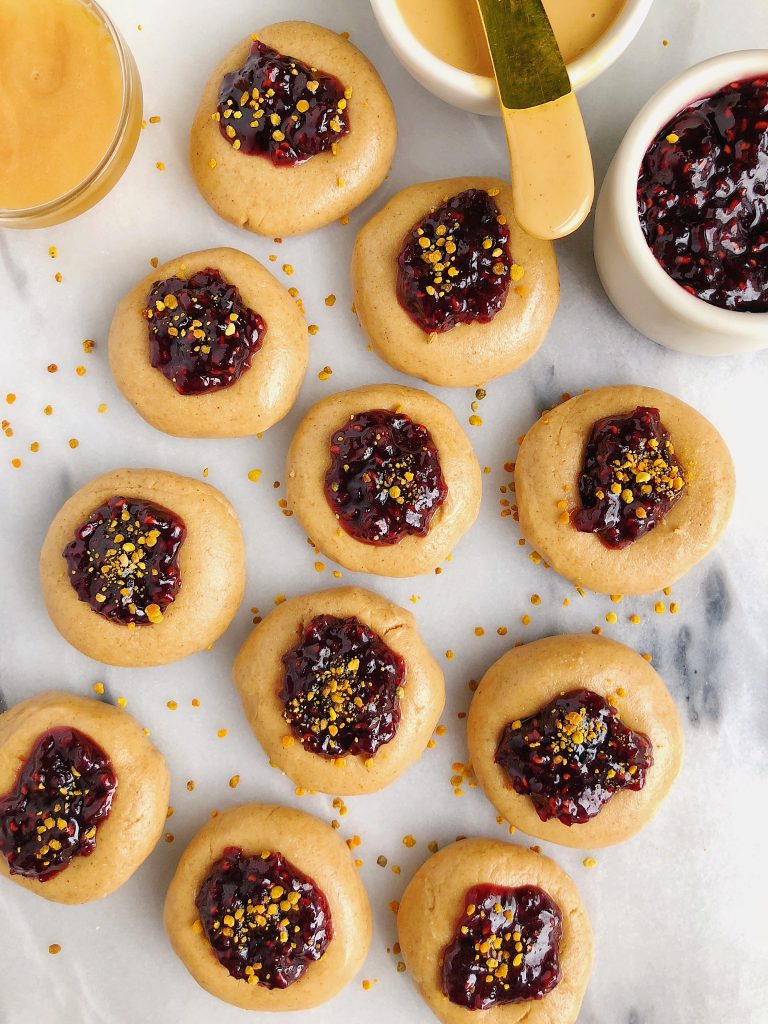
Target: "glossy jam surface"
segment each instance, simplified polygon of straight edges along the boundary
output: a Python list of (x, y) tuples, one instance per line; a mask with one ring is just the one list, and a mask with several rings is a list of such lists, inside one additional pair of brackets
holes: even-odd
[(685, 487), (684, 470), (676, 456), (671, 437), (661, 421), (658, 408), (637, 407), (630, 415), (603, 418), (595, 423), (587, 442), (582, 471), (579, 478), (579, 490), (582, 506), (572, 513), (572, 525), (581, 532), (595, 533), (607, 548), (624, 548), (654, 528), (670, 511), (682, 495)]
[(318, 887), (278, 853), (265, 850), (250, 856), (238, 848), (226, 848), (201, 886), (195, 901), (203, 930), (218, 960), (234, 978), (269, 989), (284, 989), (301, 979), (310, 965), (323, 956), (334, 934), (328, 902)]
[(442, 968), (442, 990), (451, 1002), (471, 1010), (484, 1010), (500, 1005), (541, 999), (554, 989), (560, 979), (559, 947), (562, 935), (562, 917), (560, 909), (547, 893), (534, 886), (509, 887), (482, 885), (468, 890), (465, 899), (465, 909), (458, 923), (454, 939), (444, 952)]
[(509, 248), (509, 227), (490, 193), (478, 189), (469, 189), (449, 199), (434, 210), (409, 232), (398, 257), (397, 295), (400, 303), (417, 325), (426, 333), (441, 333), (461, 324), (490, 322), (503, 307), (509, 290), (512, 265)]
[(275, 166), (291, 166), (334, 148), (341, 138), (349, 132), (348, 102), (352, 94), (337, 78), (309, 66), (295, 58), (282, 55), (256, 40), (244, 65), (226, 75), (221, 84), (215, 117), (219, 120), (221, 132), (234, 149), (249, 155), (260, 155), (270, 158)]
[(639, 791), (644, 787), (647, 772), (654, 762), (650, 738), (628, 728), (620, 721), (617, 709), (601, 696), (587, 689), (578, 689), (557, 698), (528, 718), (507, 724), (498, 745), (495, 760), (502, 767), (516, 793), (530, 797), (541, 820), (557, 819), (566, 825), (582, 824), (595, 817), (616, 791), (624, 789)]
[(168, 510), (141, 500), (115, 496), (93, 511), (86, 521), (76, 529), (74, 538), (64, 549), (63, 556), (68, 564), (70, 582), (80, 600), (88, 603), (94, 611), (110, 620), (131, 626), (160, 622), (167, 606), (174, 601), (182, 582), (178, 563), (179, 551), (186, 535), (186, 528), (180, 518)]
[(325, 492), (328, 503), (345, 531), (356, 539), (374, 545), (392, 545), (409, 535), (424, 537), (429, 531), (431, 521), (447, 496), (448, 489), (442, 474), (438, 452), (426, 427), (411, 420), (407, 415), (386, 410), (372, 410), (354, 415), (332, 435), (330, 446), (331, 461), (325, 477)]
[(667, 274), (691, 294), (718, 307), (741, 311), (768, 312), (768, 77), (732, 83), (679, 112), (657, 135), (643, 159), (637, 191), (639, 217), (648, 245)]
[(187, 279), (175, 277), (154, 283), (147, 297), (144, 314), (148, 322), (151, 365), (162, 372), (181, 395), (195, 395), (230, 387), (250, 368), (252, 357), (261, 348), (266, 330), (265, 322), (258, 313), (244, 305), (237, 287), (225, 281), (217, 269), (205, 269)]
[(107, 755), (92, 739), (75, 729), (63, 727), (50, 730), (38, 739), (21, 768), (13, 791), (0, 799), (0, 851), (9, 864), (10, 872), (44, 882), (65, 869), (75, 856), (88, 856), (95, 850), (98, 827), (109, 815), (118, 781)]
[(279, 695), (284, 705), (283, 716), (305, 749), (330, 757), (358, 754), (373, 755), (381, 746), (394, 739), (400, 720), (400, 699), (406, 671), (405, 661), (387, 645), (376, 632), (353, 617), (345, 619), (325, 615), (314, 618), (305, 629), (301, 644), (283, 656), (285, 679)]

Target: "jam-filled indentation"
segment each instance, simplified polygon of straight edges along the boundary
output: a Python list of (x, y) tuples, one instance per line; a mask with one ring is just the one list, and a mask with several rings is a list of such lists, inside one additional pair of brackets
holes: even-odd
[(427, 427), (413, 421), (405, 414), (378, 409), (355, 414), (332, 435), (330, 445), (331, 462), (325, 477), (325, 492), (328, 503), (344, 530), (356, 539), (372, 545), (392, 545), (409, 535), (423, 537), (427, 535), (433, 518), (447, 497), (448, 489), (442, 474), (438, 452)]
[(38, 738), (20, 769), (14, 789), (0, 800), (0, 852), (5, 856), (11, 873), (45, 882), (67, 868), (74, 857), (92, 855), (96, 845), (98, 827), (109, 817), (118, 781), (108, 756), (94, 741), (78, 730), (68, 727), (53, 728)]
[(226, 281), (218, 270), (208, 268), (185, 278), (176, 276), (154, 283), (147, 297), (144, 313), (148, 323), (150, 363), (164, 375), (181, 395), (198, 395), (230, 387), (250, 368), (253, 356), (263, 345), (266, 325), (262, 317), (244, 304), (238, 288)]
[(445, 332), (460, 324), (489, 323), (504, 306), (509, 290), (513, 265), (509, 248), (510, 231), (506, 220), (489, 192), (478, 189), (469, 189), (449, 199), (432, 211), (407, 234), (398, 257), (397, 293), (400, 303), (417, 325), (427, 334)]
[(131, 626), (159, 623), (167, 606), (175, 600), (182, 583), (178, 559), (187, 530), (181, 519), (169, 510), (142, 500), (115, 496), (93, 511), (85, 522), (76, 528), (74, 538), (62, 552), (68, 566), (70, 582), (80, 601), (87, 602), (95, 612), (112, 621)]
[(541, 821), (556, 819), (568, 826), (585, 823), (594, 818), (615, 793), (623, 789), (638, 791), (645, 785), (647, 773), (653, 764), (652, 744), (648, 737), (629, 728), (621, 722), (617, 708), (603, 697), (587, 689), (578, 689), (558, 697), (529, 717), (505, 725), (494, 756), (516, 793), (530, 797)]
[(594, 424), (587, 442), (579, 486), (582, 507), (574, 510), (571, 517), (572, 525), (581, 532), (595, 533), (606, 547), (620, 549), (637, 540), (658, 525), (682, 496), (686, 484), (684, 470), (677, 458), (670, 434), (661, 421), (659, 409), (638, 406), (630, 415), (605, 417)]
[(335, 153), (339, 142), (350, 130), (348, 103), (352, 93), (336, 77), (312, 67), (293, 57), (283, 55), (256, 39), (243, 66), (224, 76), (219, 90), (217, 111), (212, 115), (219, 123), (221, 133), (234, 149), (246, 154), (266, 156), (277, 166), (293, 166), (327, 150)]
[(283, 705), (283, 717), (305, 749), (329, 757), (341, 757), (352, 754), (374, 755), (379, 748), (394, 739), (400, 720), (400, 697), (403, 691), (406, 668), (404, 660), (389, 647), (374, 630), (353, 617), (343, 619), (328, 615), (314, 617), (305, 629), (300, 644), (283, 656), (285, 675), (279, 695)]
[(562, 935), (562, 915), (559, 907), (545, 891), (533, 886), (508, 887), (493, 885), (479, 885), (468, 890), (465, 897), (465, 908), (459, 920), (454, 938), (444, 952), (441, 975), (443, 992), (451, 1002), (470, 1010), (485, 1010), (500, 1005), (542, 999), (560, 982), (560, 963), (559, 948)]
[(264, 851), (250, 856), (234, 846), (225, 849), (200, 887), (196, 900), (201, 927), (217, 959), (233, 978), (270, 989), (284, 989), (301, 979), (311, 964), (323, 956), (333, 936), (332, 920), (326, 897), (313, 881), (299, 871), (278, 852)]

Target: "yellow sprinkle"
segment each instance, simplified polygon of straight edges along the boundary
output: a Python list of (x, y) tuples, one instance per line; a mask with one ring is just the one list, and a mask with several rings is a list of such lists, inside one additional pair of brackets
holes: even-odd
[(478, 427), (482, 426), (483, 421), (481, 417), (475, 414), (470, 416), (468, 420), (469, 424), (473, 426)]
[(669, 608), (670, 614), (677, 614), (679, 611), (679, 605), (675, 602), (671, 602)]
[(319, 331), (318, 325), (314, 324), (309, 324), (308, 327), (308, 333), (313, 336), (317, 335)]
[(240, 775), (236, 774), (230, 778), (229, 783), (230, 788), (235, 789), (239, 785), (240, 779)]
[(149, 117), (149, 123), (152, 124), (156, 124), (161, 122), (161, 120), (160, 116), (154, 115)]
[(319, 561), (314, 562), (314, 567), (315, 571), (320, 572), (324, 571), (325, 566), (323, 562)]
[(103, 682), (95, 682), (92, 687), (94, 692), (100, 695), (104, 694), (105, 690)]
[(522, 279), (525, 272), (523, 267), (517, 264), (513, 263), (510, 270), (510, 276), (512, 281), (516, 282)]
[(215, 158), (211, 158), (209, 161), (209, 166), (211, 169), (215, 169), (217, 165), (217, 162)]
[(261, 477), (262, 473), (262, 469), (252, 469), (248, 474), (249, 481), (254, 482), (258, 482)]
[(58, 253), (56, 246), (50, 246), (48, 250), (48, 255), (49, 253), (50, 258), (55, 259)]
[(69, 440), (68, 444), (71, 449), (76, 449), (79, 445), (79, 441), (75, 438), (73, 438)]
[(583, 866), (589, 869), (593, 868), (597, 866), (597, 860), (593, 857), (586, 857), (583, 861)]
[(127, 699), (125, 697), (119, 696), (121, 697), (118, 697), (116, 702), (119, 707), (123, 708), (125, 707), (127, 703)]
[(227, 729), (226, 728), (222, 728), (217, 731), (217, 734), (218, 738), (222, 738), (226, 737), (227, 733)]
[(671, 144), (676, 144), (679, 140), (679, 136), (673, 132), (666, 136), (666, 140)]
[(48, 950), (49, 954), (54, 955), (58, 955), (61, 951), (61, 945), (57, 943), (53, 943), (49, 945)]
[(169, 700), (166, 705), (169, 710), (176, 710), (178, 706), (177, 702), (174, 700)]
[(654, 607), (654, 611), (658, 614), (662, 614), (667, 610), (663, 602), (657, 601)]
[(158, 161), (157, 163), (156, 161), (156, 168), (160, 171), (164, 171), (165, 169), (165, 165), (162, 161)]
[(282, 267), (283, 272), (290, 277), (294, 272), (294, 268), (291, 264), (285, 263)]
[(608, 612), (605, 617), (605, 621), (612, 624), (617, 622), (617, 615), (613, 612)]
[(148, 605), (145, 610), (147, 617), (151, 623), (155, 624), (160, 623), (163, 619), (163, 615), (159, 606), (153, 603)]

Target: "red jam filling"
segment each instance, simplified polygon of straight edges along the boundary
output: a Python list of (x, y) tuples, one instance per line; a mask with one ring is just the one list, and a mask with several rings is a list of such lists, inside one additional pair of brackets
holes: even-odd
[(509, 290), (512, 262), (509, 249), (510, 232), (505, 218), (488, 192), (477, 189), (469, 189), (448, 200), (417, 224), (406, 236), (398, 258), (397, 292), (400, 303), (417, 325), (426, 333), (446, 332), (459, 324), (490, 322), (503, 307)]
[(616, 708), (602, 697), (588, 689), (579, 689), (558, 697), (531, 717), (506, 724), (496, 751), (495, 759), (505, 772), (516, 792), (530, 797), (541, 820), (557, 819), (567, 826), (585, 823), (595, 816), (617, 791), (624, 789), (639, 791), (644, 787), (647, 772), (653, 764), (652, 744), (649, 738), (626, 727), (620, 720)]
[(554, 989), (560, 979), (559, 945), (562, 937), (562, 917), (560, 909), (547, 893), (533, 886), (509, 887), (482, 885), (468, 890), (465, 899), (465, 909), (459, 921), (454, 939), (444, 952), (442, 970), (442, 991), (452, 1003), (471, 1010), (483, 1010), (500, 1005), (541, 999)]
[(238, 848), (226, 848), (199, 889), (196, 902), (203, 930), (218, 960), (234, 978), (269, 989), (284, 989), (301, 979), (312, 962), (320, 960), (334, 935), (328, 901), (316, 884), (300, 872), (279, 853), (266, 851), (251, 857)]
[(579, 485), (582, 507), (574, 510), (571, 517), (572, 525), (581, 532), (595, 533), (606, 547), (616, 549), (624, 548), (654, 528), (670, 511), (682, 495), (685, 485), (684, 470), (676, 457), (669, 433), (661, 422), (658, 408), (637, 407), (629, 416), (604, 418), (594, 424), (587, 444)]
[(70, 582), (80, 600), (88, 603), (93, 610), (107, 619), (132, 626), (160, 622), (167, 606), (173, 602), (181, 586), (181, 577), (178, 562), (179, 551), (187, 533), (183, 521), (169, 510), (138, 499), (112, 497), (93, 512), (75, 532), (74, 538), (63, 551), (69, 570)]
[(225, 281), (217, 269), (205, 269), (186, 279), (175, 277), (153, 283), (144, 312), (148, 324), (151, 365), (162, 372), (181, 395), (195, 395), (230, 387), (250, 368), (252, 357), (261, 348), (267, 326), (260, 315), (244, 305), (237, 287)]
[(393, 545), (408, 535), (427, 536), (432, 519), (445, 500), (448, 489), (442, 474), (438, 453), (427, 428), (411, 420), (407, 415), (386, 410), (372, 410), (351, 416), (345, 425), (332, 435), (330, 447), (331, 462), (325, 477), (325, 492), (328, 503), (345, 531), (357, 540), (374, 545)]
[(284, 707), (283, 717), (306, 750), (329, 757), (359, 754), (374, 755), (379, 748), (394, 739), (400, 720), (400, 699), (406, 671), (405, 661), (387, 645), (376, 632), (353, 617), (344, 619), (322, 614), (313, 619), (305, 629), (301, 644), (282, 657), (286, 676), (279, 695)]
[(249, 155), (260, 155), (270, 158), (275, 166), (291, 166), (331, 149), (334, 153), (338, 141), (349, 132), (348, 101), (352, 94), (336, 77), (317, 70), (295, 58), (282, 55), (256, 40), (243, 67), (226, 74), (220, 86), (217, 111), (213, 116), (220, 124), (221, 133), (234, 149)]
[(657, 135), (644, 157), (637, 187), (638, 214), (649, 248), (668, 275), (691, 294), (716, 306), (739, 311), (768, 312), (768, 77), (731, 83), (679, 112)]
[(90, 855), (95, 850), (97, 828), (109, 815), (118, 781), (108, 757), (94, 741), (75, 729), (63, 727), (50, 730), (38, 739), (20, 770), (14, 791), (0, 798), (0, 852), (5, 856), (11, 873), (45, 882), (66, 868), (74, 857)]

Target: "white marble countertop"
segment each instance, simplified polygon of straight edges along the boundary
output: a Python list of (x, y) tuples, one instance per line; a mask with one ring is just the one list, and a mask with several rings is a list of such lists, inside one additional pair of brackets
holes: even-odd
[[(280, 514), (284, 454), (295, 424), (317, 397), (358, 384), (402, 379), (368, 351), (352, 313), (347, 267), (356, 228), (399, 188), (415, 181), (465, 173), (505, 174), (506, 157), (498, 123), (450, 109), (417, 86), (388, 51), (364, 0), (230, 0), (225, 4), (198, 0), (104, 0), (139, 59), (148, 115), (162, 116), (144, 132), (133, 164), (115, 191), (92, 212), (55, 230), (0, 233), (0, 399), (14, 435), (0, 438), (0, 630), (0, 690), (9, 704), (54, 686), (89, 695), (95, 680), (103, 681), (108, 700), (122, 696), (168, 758), (173, 776), (171, 833), (128, 885), (103, 903), (77, 908), (50, 905), (5, 882), (0, 885), (0, 1020), (6, 1024), (56, 1020), (89, 1024), (238, 1022), (250, 1018), (199, 990), (170, 949), (160, 923), (163, 894), (182, 848), (213, 809), (260, 798), (295, 804), (328, 820), (335, 816), (329, 796), (296, 797), (291, 782), (271, 769), (246, 724), (230, 681), (230, 665), (250, 626), (250, 606), (269, 611), (275, 598), (336, 584), (329, 565), (319, 574), (298, 523)], [(577, 879), (594, 925), (597, 957), (580, 1024), (764, 1024), (768, 1018), (768, 901), (764, 884), (768, 685), (765, 409), (768, 354), (708, 362), (663, 350), (634, 332), (609, 306), (594, 272), (590, 224), (558, 247), (564, 296), (552, 330), (541, 351), (519, 373), (489, 385), (479, 430), (467, 427), (487, 475), (481, 517), (441, 576), (399, 582), (344, 574), (341, 583), (360, 582), (414, 609), (426, 640), (440, 659), (449, 646), (457, 655), (446, 662), (446, 733), (405, 778), (379, 796), (349, 800), (342, 835), (361, 835), (362, 874), (374, 904), (375, 936), (364, 972), (336, 1001), (305, 1016), (317, 1024), (348, 1020), (428, 1024), (432, 1017), (388, 950), (397, 939), (390, 909), (432, 839), (444, 844), (460, 833), (506, 836), (478, 789), (455, 799), (450, 785), (451, 763), (466, 758), (463, 723), (456, 717), (470, 703), (469, 685), (514, 641), (602, 626), (606, 634), (652, 654), (685, 719), (687, 749), (682, 775), (657, 818), (638, 838), (597, 854), (597, 867), (587, 871), (580, 852), (544, 846)], [(654, 614), (655, 597), (622, 600), (577, 595), (571, 585), (532, 562), (513, 521), (498, 514), (504, 462), (514, 458), (517, 438), (563, 392), (628, 381), (666, 388), (699, 408), (716, 424), (732, 447), (740, 483), (734, 517), (720, 548), (673, 590), (680, 614)], [(351, 223), (277, 246), (219, 221), (195, 191), (186, 163), (187, 131), (205, 76), (237, 38), (284, 17), (311, 18), (350, 35), (374, 61), (391, 89), (400, 119), (400, 145), (392, 173), (379, 194), (352, 215)], [(162, 669), (133, 671), (102, 667), (69, 648), (46, 618), (37, 582), (37, 553), (49, 521), (65, 497), (97, 473), (124, 465), (164, 467), (207, 479), (234, 500), (246, 531), (249, 579), (244, 607), (215, 650)], [(105, 341), (114, 302), (149, 269), (148, 261), (214, 245), (237, 245), (266, 262), (269, 253), (292, 265), (310, 322), (318, 323), (307, 379), (293, 413), (261, 440), (194, 441), (169, 439), (145, 425), (116, 391), (108, 371)], [(633, 114), (659, 85), (689, 64), (721, 51), (768, 43), (768, 6), (764, 0), (658, 0), (641, 34), (622, 60), (581, 95), (600, 178)], [(472, 391), (439, 392), (466, 424)], [(375, 865), (380, 853), (403, 867), (400, 877)], [(409, 832), (419, 841), (410, 851), (400, 841)], [(317, 372), (328, 363), (334, 375), (322, 383)], [(256, 466), (264, 471), (258, 485), (246, 478)], [(243, 779), (235, 793), (227, 785), (235, 772)], [(81, 349), (86, 337), (97, 341), (91, 355)], [(322, 301), (331, 292), (339, 297), (332, 309)], [(367, 992), (361, 978), (379, 981)]]

